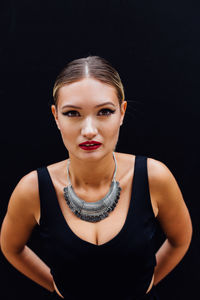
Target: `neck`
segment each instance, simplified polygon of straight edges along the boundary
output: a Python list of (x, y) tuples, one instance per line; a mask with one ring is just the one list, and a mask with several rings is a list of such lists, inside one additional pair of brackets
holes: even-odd
[(84, 189), (84, 190), (100, 188), (101, 187), (109, 184), (110, 186), (111, 181), (113, 178), (115, 168), (115, 164), (112, 152), (107, 155), (101, 159), (96, 161), (85, 161), (78, 159), (74, 156), (70, 156), (69, 173), (70, 180), (73, 187)]

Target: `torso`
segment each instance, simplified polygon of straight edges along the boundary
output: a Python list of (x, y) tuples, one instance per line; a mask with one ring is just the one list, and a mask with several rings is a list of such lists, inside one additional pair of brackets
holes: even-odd
[[(100, 222), (94, 223), (87, 222), (83, 221), (75, 216), (71, 211), (66, 202), (63, 195), (63, 187), (68, 185), (67, 178), (61, 178), (60, 174), (65, 174), (62, 170), (66, 168), (67, 160), (47, 166), (49, 172), (56, 191), (57, 196), (60, 207), (67, 224), (74, 233), (79, 237), (87, 242), (99, 245), (103, 244), (107, 242), (117, 235), (120, 230), (125, 222), (129, 207), (131, 197), (134, 169), (135, 157), (134, 155), (119, 153), (114, 153), (117, 161), (117, 167), (116, 180), (118, 180), (122, 189), (119, 201), (114, 211), (106, 218)], [(93, 201), (101, 199), (108, 191), (102, 190), (104, 191), (98, 191), (94, 190), (88, 193), (87, 194), (87, 198), (90, 197), (89, 201)], [(157, 214), (157, 206), (151, 194), (152, 207), (156, 217)], [(75, 191), (79, 197), (85, 200), (85, 195), (80, 193), (79, 191), (75, 190)], [(37, 221), (39, 224), (40, 214), (40, 210), (38, 210), (37, 215)]]
[[(76, 236), (92, 244), (101, 245), (114, 238), (121, 230), (125, 222), (127, 215), (131, 198), (134, 170), (135, 156), (133, 155), (115, 152), (115, 156), (117, 161), (117, 167), (116, 180), (120, 182), (121, 190), (119, 201), (116, 207), (109, 216), (100, 222), (92, 223), (81, 220), (72, 213), (65, 200), (63, 194), (63, 188), (68, 184), (66, 175), (64, 179), (61, 174), (66, 174), (66, 168), (67, 160), (50, 165), (47, 167), (56, 191), (57, 196), (60, 207), (67, 224)], [(85, 195), (79, 191), (75, 190), (77, 195), (84, 200), (93, 201), (101, 199), (108, 191), (105, 192), (105, 188), (100, 191), (95, 191), (87, 192), (87, 199), (85, 199)], [(154, 215), (157, 216), (158, 210), (153, 196), (151, 193), (151, 199)], [(40, 218), (40, 208), (38, 210), (36, 218), (38, 223)], [(150, 290), (153, 283), (153, 277), (152, 281), (147, 292)]]

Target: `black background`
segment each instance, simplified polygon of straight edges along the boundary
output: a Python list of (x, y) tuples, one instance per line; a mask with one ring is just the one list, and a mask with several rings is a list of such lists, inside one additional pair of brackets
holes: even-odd
[[(158, 284), (158, 291), (161, 299), (198, 299), (200, 279), (199, 236), (199, 217), (200, 213), (199, 194), (199, 144), (200, 91), (199, 87), (200, 47), (200, 6), (198, 1), (165, 1), (105, 0), (97, 1), (93, 0), (25, 1), (3, 0), (1, 4), (0, 28), (1, 42), (0, 46), (1, 82), (0, 92), (1, 130), (1, 196), (0, 205), (2, 221), (5, 214), (9, 198), (15, 186), (22, 176), (37, 168), (67, 158), (67, 153), (50, 111), (53, 84), (58, 73), (70, 60), (91, 55), (99, 55), (105, 58), (118, 70), (125, 88), (125, 93), (128, 104), (126, 115), (120, 134), (120, 139), (116, 151), (121, 152), (145, 155), (164, 162), (173, 173), (180, 187), (191, 215), (193, 226), (193, 236), (190, 248), (183, 260), (167, 277)], [(49, 293), (13, 268), (0, 253), (1, 299), (15, 300), (30, 299), (49, 299)], [(42, 257), (40, 242), (36, 227), (29, 244)], [(164, 237), (160, 233), (160, 241)]]

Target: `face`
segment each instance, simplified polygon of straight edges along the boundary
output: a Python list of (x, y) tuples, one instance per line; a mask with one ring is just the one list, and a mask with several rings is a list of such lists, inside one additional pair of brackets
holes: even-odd
[[(122, 124), (124, 116), (126, 110), (127, 102), (123, 101), (120, 108), (115, 88), (94, 79), (88, 78), (64, 86), (59, 89), (57, 109), (56, 109), (55, 105), (52, 105), (52, 112), (62, 137), (64, 143), (69, 153), (70, 157), (74, 156), (79, 159), (94, 159), (101, 158), (114, 150), (118, 140), (120, 125)], [(88, 141), (95, 141), (102, 144), (96, 149), (90, 150), (81, 148), (79, 144)]]

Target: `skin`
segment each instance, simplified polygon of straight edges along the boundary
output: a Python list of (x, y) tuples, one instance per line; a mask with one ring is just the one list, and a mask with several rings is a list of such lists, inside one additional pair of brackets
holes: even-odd
[[(53, 104), (52, 112), (64, 143), (69, 152), (70, 162), (70, 178), (74, 189), (78, 196), (87, 201), (98, 200), (107, 194), (113, 174), (114, 164), (112, 153), (118, 140), (120, 126), (122, 125), (127, 105), (125, 100), (120, 107), (114, 88), (90, 78), (85, 79), (63, 87), (59, 91), (59, 99), (57, 109)], [(175, 178), (168, 168), (162, 163), (149, 157), (147, 162), (149, 185), (152, 206), (155, 217), (157, 217), (166, 236), (166, 240), (156, 254), (157, 263), (152, 280), (147, 292), (170, 272), (179, 262), (183, 257), (188, 249), (192, 234), (192, 226), (190, 216)], [(33, 229), (40, 222), (40, 204), (37, 175), (36, 171), (32, 171), (21, 179), (12, 194), (9, 202), (7, 214), (4, 219), (1, 231), (1, 249), (8, 260), (21, 272), (50, 291), (55, 290), (62, 297), (54, 282), (48, 266), (36, 255), (26, 245)], [(63, 187), (67, 185), (66, 166), (67, 160), (62, 161), (48, 166), (49, 172), (55, 187), (59, 204), (64, 217), (71, 230), (80, 238), (97, 246), (106, 243), (119, 233), (125, 222), (130, 202), (135, 155), (114, 152), (117, 162), (116, 180), (120, 182), (122, 189), (118, 204), (109, 217), (97, 223), (91, 223), (80, 220), (72, 213), (65, 202), (63, 195)], [(80, 148), (78, 144), (88, 140), (95, 140), (102, 143), (101, 147), (92, 151), (86, 151)], [(96, 108), (95, 106), (104, 103), (106, 101), (114, 103)], [(75, 116), (62, 114), (75, 109)], [(80, 108), (63, 107), (72, 103)], [(109, 114), (108, 109), (116, 109), (114, 114)]]
[[(58, 127), (61, 133), (64, 144), (68, 150), (71, 163), (70, 166), (72, 181), (77, 187), (82, 187), (86, 190), (88, 185), (91, 187), (97, 188), (106, 183), (112, 176), (111, 170), (114, 168), (114, 163), (112, 153), (117, 143), (119, 134), (120, 125), (122, 124), (127, 104), (126, 100), (123, 102), (120, 110), (119, 102), (114, 88), (99, 81), (89, 78), (88, 78), (60, 88), (59, 93), (59, 101), (57, 109), (53, 104), (52, 108), (52, 112)], [(102, 143), (102, 146), (98, 149), (94, 151), (85, 151), (80, 148), (79, 144), (88, 140), (94, 140)], [(81, 107), (74, 112), (75, 117), (69, 117), (62, 114), (75, 109), (73, 108), (65, 108), (65, 106), (70, 104)], [(116, 110), (114, 114), (110, 114), (110, 116), (105, 116), (110, 112), (102, 111), (106, 109)], [(96, 105), (100, 105), (108, 101), (112, 103), (95, 108)], [(87, 168), (84, 166), (87, 162)]]

